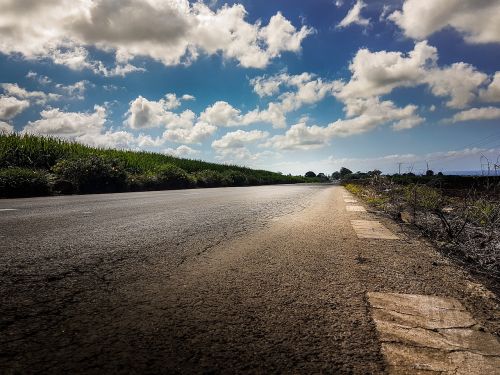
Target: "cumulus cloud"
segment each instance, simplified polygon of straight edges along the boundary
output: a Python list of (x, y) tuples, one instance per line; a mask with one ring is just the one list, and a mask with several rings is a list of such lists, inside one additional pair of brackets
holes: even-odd
[(199, 144), (206, 139), (214, 134), (218, 127), (202, 122), (197, 122), (196, 124), (187, 128), (177, 128), (166, 130), (163, 134), (163, 138), (169, 141), (177, 143), (194, 144)]
[(340, 22), (337, 26), (339, 28), (344, 28), (349, 26), (353, 24), (357, 24), (363, 26), (367, 26), (370, 21), (362, 17), (361, 14), (362, 9), (366, 7), (366, 4), (361, 0), (357, 0), (357, 1), (344, 18)]
[(221, 138), (212, 142), (212, 148), (216, 149), (241, 148), (248, 144), (268, 137), (269, 133), (264, 131), (256, 130), (248, 131), (238, 130), (236, 131), (227, 133)]
[(169, 111), (180, 106), (180, 101), (175, 94), (167, 94), (165, 97), (157, 101), (151, 101), (141, 96), (130, 102), (129, 110), (126, 114), (127, 118), (123, 123), (133, 129), (141, 129), (159, 127), (161, 126), (173, 129), (176, 128), (191, 128), (196, 116), (191, 110), (186, 110), (179, 114)]
[(35, 102), (36, 104), (43, 105), (49, 101), (56, 101), (60, 99), (61, 95), (56, 94), (52, 93), (47, 93), (39, 91), (29, 91), (23, 88), (19, 87), (17, 83), (2, 83), (0, 86), (7, 95), (15, 97), (19, 99), (26, 99)]
[[(126, 0), (118, 3), (114, 0), (55, 0), (45, 1), (27, 0), (22, 2), (11, 0), (0, 0), (0, 27), (2, 31), (0, 51), (6, 54), (20, 54), (29, 59), (46, 58), (74, 69), (88, 68), (105, 75), (122, 75), (142, 69), (130, 64), (135, 57), (148, 57), (169, 66), (193, 61), (201, 54), (221, 53), (225, 58), (234, 59), (243, 67), (263, 68), (274, 58), (287, 51), (294, 52), (300, 51), (302, 41), (314, 31), (305, 25), (298, 29), (279, 12), (270, 18), (269, 22), (265, 27), (258, 22), (252, 24), (246, 21), (247, 12), (241, 4), (225, 5), (215, 11), (200, 1), (191, 3), (187, 0), (156, 1), (150, 0)], [(88, 47), (115, 53), (116, 67), (108, 68), (100, 61), (93, 61), (89, 55)]]
[(218, 159), (225, 160), (227, 161), (232, 159), (247, 160), (256, 160), (264, 155), (261, 153), (253, 153), (246, 147), (268, 137), (270, 133), (258, 130), (247, 131), (238, 130), (236, 131), (226, 133), (223, 137), (212, 142), (212, 147), (216, 152)]
[(328, 144), (331, 139), (335, 137), (345, 137), (366, 132), (385, 124), (392, 124), (395, 130), (413, 127), (424, 121), (416, 112), (417, 107), (413, 105), (408, 105), (402, 108), (397, 107), (392, 101), (381, 101), (377, 98), (366, 99), (364, 103), (358, 103), (359, 107), (356, 113), (352, 112), (353, 117), (345, 119), (340, 119), (331, 123), (327, 126), (319, 126), (315, 125), (309, 126), (304, 122), (296, 124), (286, 131), (284, 135), (278, 135), (271, 138), (267, 142), (263, 144), (263, 147), (269, 147), (292, 150), (294, 149), (305, 150), (320, 148)]
[(496, 72), (492, 81), (487, 88), (480, 91), (480, 99), (485, 102), (500, 102), (500, 72)]
[(282, 73), (271, 76), (261, 76), (255, 77), (249, 81), (254, 90), (260, 97), (277, 95), (283, 87), (288, 89), (278, 96), (278, 100), (268, 104), (267, 108), (263, 110), (255, 109), (247, 113), (243, 117), (243, 123), (248, 124), (258, 122), (268, 122), (272, 124), (274, 128), (282, 128), (286, 127), (286, 114), (299, 109), (305, 105), (313, 105), (321, 101), (326, 97), (335, 95), (343, 85), (341, 81), (335, 81), (324, 80), (310, 73), (305, 72), (297, 75), (290, 75), (286, 73)]
[(84, 95), (87, 89), (87, 86), (91, 85), (89, 81), (83, 80), (82, 80), (69, 85), (57, 84), (56, 83), (56, 88), (63, 92), (64, 92), (65, 96), (71, 98), (75, 99), (82, 100), (84, 99)]
[(137, 146), (141, 148), (158, 147), (164, 144), (165, 140), (160, 137), (156, 137), (154, 138), (149, 135), (141, 133), (136, 139)]
[(93, 112), (66, 112), (58, 108), (47, 109), (40, 112), (41, 118), (37, 120), (28, 122), (22, 131), (26, 133), (51, 136), (61, 138), (69, 139), (95, 147), (114, 148), (125, 148), (130, 149), (145, 144), (144, 136), (134, 137), (134, 135), (126, 131), (120, 130), (106, 129), (105, 124), (107, 120), (107, 114), (105, 106), (95, 106)]
[(177, 157), (192, 157), (200, 154), (200, 151), (192, 148), (186, 145), (180, 145), (179, 147), (175, 148), (168, 148), (163, 151), (166, 154), (171, 155)]
[(446, 97), (450, 98), (446, 105), (452, 108), (464, 108), (476, 99), (479, 86), (486, 82), (488, 76), (482, 72), (478, 72), (474, 67), (465, 63), (461, 62), (453, 64), (449, 67), (441, 69), (433, 69), (428, 72), (423, 81), (427, 83), (431, 89), (432, 93), (437, 96)]
[(89, 113), (85, 112), (65, 112), (57, 108), (43, 110), (40, 114), (42, 119), (31, 121), (24, 127), (24, 132), (37, 134), (50, 135), (62, 137), (68, 137), (87, 136), (100, 134), (106, 120), (106, 109), (102, 106), (94, 106), (94, 112)]
[(492, 107), (484, 107), (482, 108), (474, 108), (456, 113), (451, 120), (453, 123), (466, 121), (489, 120), (496, 119), (500, 119), (500, 108)]
[(427, 85), (433, 94), (440, 97), (448, 97), (447, 106), (454, 108), (462, 108), (468, 105), (477, 98), (477, 94), (481, 85), (487, 81), (488, 76), (470, 65), (462, 62), (453, 64), (447, 67), (441, 67), (437, 66), (438, 54), (436, 48), (428, 45), (427, 40), (415, 44), (414, 49), (407, 54), (384, 51), (372, 52), (366, 49), (359, 50), (350, 65), (352, 75), (350, 81), (338, 92), (337, 97), (345, 101), (352, 98), (376, 96), (388, 94), (398, 87), (414, 87), (420, 85)]
[(406, 55), (399, 52), (390, 52), (386, 51), (372, 52), (367, 49), (360, 49), (356, 54), (349, 67), (352, 73), (350, 81), (344, 86), (338, 96), (339, 98), (358, 97), (368, 97), (376, 95), (382, 95), (390, 93), (394, 88), (403, 86), (412, 86), (418, 84), (425, 77), (426, 66), (433, 66), (437, 59), (437, 52), (436, 48), (428, 45), (425, 40), (416, 44), (413, 50)]
[(21, 100), (14, 97), (4, 96), (0, 96), (0, 120), (9, 120), (13, 118), (22, 112), (30, 106), (29, 101), (25, 100)]
[(275, 103), (269, 103), (267, 109), (260, 110), (258, 107), (244, 114), (242, 114), (240, 110), (235, 108), (225, 101), (217, 101), (212, 105), (207, 107), (199, 116), (200, 120), (209, 124), (219, 127), (228, 127), (245, 126), (257, 123), (270, 123), (276, 128), (282, 128), (286, 126), (286, 118), (281, 106)]
[(0, 121), (0, 134), (8, 134), (13, 132), (14, 131), (14, 127), (8, 123), (3, 121)]
[(115, 131), (109, 130), (102, 133), (92, 134), (93, 133), (84, 134), (75, 138), (76, 141), (95, 147), (108, 148), (129, 149), (133, 147), (137, 144), (137, 140), (135, 138), (131, 133), (124, 131)]
[(26, 78), (32, 79), (35, 80), (42, 85), (47, 85), (51, 83), (52, 83), (52, 81), (49, 77), (44, 75), (40, 75), (37, 73), (33, 71), (29, 71), (26, 76)]
[(394, 22), (402, 29), (406, 36), (416, 39), (424, 39), (436, 32), (448, 26), (453, 28), (463, 35), (466, 41), (470, 43), (496, 43), (500, 42), (500, 3), (496, 0), (467, 1), (459, 0), (406, 0), (403, 5), (402, 10), (395, 11), (388, 18)]
[(217, 101), (212, 105), (207, 107), (200, 115), (200, 120), (204, 121), (210, 124), (220, 127), (226, 127), (242, 125), (242, 120), (241, 111), (235, 108), (228, 103), (224, 101)]

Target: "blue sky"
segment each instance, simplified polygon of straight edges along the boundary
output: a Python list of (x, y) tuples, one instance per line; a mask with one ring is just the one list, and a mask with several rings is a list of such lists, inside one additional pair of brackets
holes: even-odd
[(195, 2), (184, 0), (55, 0), (47, 2), (0, 0), (0, 129), (61, 137), (101, 147), (142, 149), (219, 162), (226, 162), (296, 174), (311, 170), (330, 174), (344, 165), (354, 170), (380, 169), (393, 173), (401, 162), (403, 171), (425, 172), (427, 162), (434, 171), (478, 170), (482, 153), (494, 162), (500, 154), (500, 5), (498, 1), (418, 0), (372, 1), (299, 0), (222, 2), (218, 1)]

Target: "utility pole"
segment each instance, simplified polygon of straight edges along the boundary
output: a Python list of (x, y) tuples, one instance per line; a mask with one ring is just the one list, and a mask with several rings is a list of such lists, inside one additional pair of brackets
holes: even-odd
[(398, 174), (401, 175), (401, 166), (405, 163), (399, 162), (398, 165)]

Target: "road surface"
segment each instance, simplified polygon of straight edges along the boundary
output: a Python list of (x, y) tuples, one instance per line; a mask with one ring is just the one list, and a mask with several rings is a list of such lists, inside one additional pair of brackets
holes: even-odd
[(388, 367), (367, 294), (376, 292), (433, 295), (456, 298), (474, 317), (484, 330), (498, 334), (500, 325), (497, 300), (465, 272), (445, 259), (429, 246), (404, 234), (398, 226), (387, 219), (376, 217), (394, 238), (363, 239), (355, 230), (363, 230), (363, 219), (374, 218), (374, 214), (360, 209), (346, 210), (345, 189), (330, 185), (284, 185), (277, 186), (206, 189), (42, 198), (0, 200), (0, 373), (242, 373), (385, 373)]

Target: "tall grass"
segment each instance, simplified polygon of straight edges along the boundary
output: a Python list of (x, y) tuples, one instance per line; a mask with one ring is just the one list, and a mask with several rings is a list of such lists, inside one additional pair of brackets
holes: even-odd
[[(303, 177), (291, 176), (285, 176), (281, 174), (263, 170), (256, 170), (236, 165), (217, 164), (198, 160), (179, 158), (169, 155), (151, 152), (95, 148), (75, 142), (55, 138), (23, 134), (0, 134), (0, 170), (16, 168), (44, 171), (52, 175), (51, 181), (58, 178), (59, 165), (66, 160), (77, 161), (81, 160), (83, 165), (91, 160), (104, 159), (118, 165), (123, 169), (134, 186), (129, 188), (135, 190), (142, 190), (141, 186), (137, 186), (136, 181), (149, 181), (155, 176), (159, 176), (164, 170), (166, 165), (175, 166), (186, 172), (193, 181), (192, 186), (231, 186), (307, 182), (311, 182)], [(208, 171), (219, 173), (216, 182), (207, 182)], [(197, 184), (197, 175), (200, 179)]]

